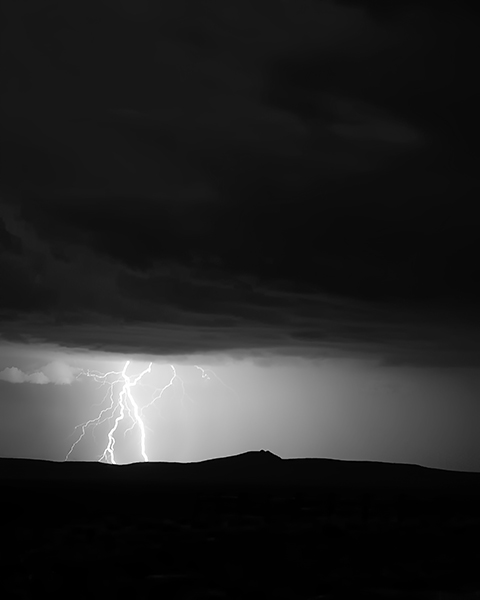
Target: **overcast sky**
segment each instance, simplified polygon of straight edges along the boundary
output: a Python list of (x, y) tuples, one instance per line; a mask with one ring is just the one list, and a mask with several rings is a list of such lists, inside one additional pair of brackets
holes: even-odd
[[(262, 446), (280, 454), (399, 461), (480, 470), (480, 445), (475, 436), (480, 401), (479, 256), (475, 199), (479, 194), (478, 159), (478, 17), (462, 1), (218, 0), (110, 0), (54, 1), (6, 0), (2, 4), (0, 122), (0, 413), (4, 438), (0, 455), (64, 459), (72, 426), (91, 417), (98, 390), (82, 369), (121, 370), (127, 359), (133, 375), (153, 362), (154, 388), (168, 383), (173, 363), (199, 397), (186, 429), (169, 428), (151, 454), (157, 460), (193, 460)], [(235, 394), (212, 376), (208, 381), (194, 365), (212, 368)], [(74, 458), (96, 459), (93, 440)], [(134, 449), (125, 451), (122, 461), (142, 459)], [(222, 440), (213, 450), (213, 419)]]

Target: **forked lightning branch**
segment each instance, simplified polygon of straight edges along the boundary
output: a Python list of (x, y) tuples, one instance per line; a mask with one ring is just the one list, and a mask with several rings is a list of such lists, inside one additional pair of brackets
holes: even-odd
[[(151, 373), (152, 363), (145, 369), (135, 376), (127, 373), (131, 361), (127, 361), (121, 371), (115, 371), (101, 372), (93, 370), (81, 370), (77, 376), (77, 380), (81, 377), (91, 378), (102, 387), (106, 387), (106, 393), (100, 406), (107, 405), (101, 409), (96, 417), (78, 425), (75, 429), (81, 431), (67, 454), (65, 460), (69, 459), (77, 446), (85, 436), (89, 429), (95, 430), (98, 426), (106, 422), (111, 424), (107, 434), (106, 444), (99, 460), (115, 464), (115, 445), (120, 425), (123, 421), (128, 422), (130, 426), (124, 431), (124, 436), (130, 431), (138, 428), (140, 453), (144, 461), (148, 461), (145, 416), (145, 411), (154, 404), (160, 401), (167, 389), (172, 387), (177, 380), (182, 390), (182, 403), (188, 398), (183, 381), (178, 375), (174, 366), (170, 364), (172, 375), (168, 383), (160, 388), (153, 388), (142, 381), (147, 374)], [(149, 387), (154, 390), (150, 401), (141, 408), (136, 399), (136, 386)], [(202, 378), (209, 380), (210, 378), (205, 369), (196, 365), (194, 366), (201, 371)], [(212, 371), (216, 378), (220, 380)]]

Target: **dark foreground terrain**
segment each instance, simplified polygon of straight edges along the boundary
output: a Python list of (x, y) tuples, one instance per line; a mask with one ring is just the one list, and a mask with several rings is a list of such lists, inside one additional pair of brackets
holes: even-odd
[(480, 598), (480, 474), (450, 472), (409, 465), (312, 459), (281, 459), (268, 452), (255, 452), (198, 463), (153, 463), (116, 466), (94, 463), (59, 463), (19, 459), (0, 459), (0, 492), (3, 511), (0, 598), (93, 598), (223, 599), (417, 598), (426, 599)]

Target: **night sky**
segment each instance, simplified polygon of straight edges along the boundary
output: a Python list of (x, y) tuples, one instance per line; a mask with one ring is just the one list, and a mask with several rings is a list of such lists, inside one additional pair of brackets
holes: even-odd
[[(414, 463), (442, 468), (480, 471), (480, 284), (477, 200), (480, 190), (478, 138), (480, 132), (478, 78), (480, 18), (461, 0), (335, 0), (3, 0), (1, 9), (0, 172), (0, 455), (64, 460), (81, 429), (74, 427), (97, 416), (121, 392), (127, 359), (130, 382), (152, 363), (150, 370), (132, 392), (139, 407), (146, 407), (158, 389), (173, 383), (144, 413), (149, 460), (192, 461), (264, 448), (284, 457), (307, 456)], [(88, 429), (68, 460), (99, 460), (120, 407), (113, 403), (106, 422)], [(140, 460), (140, 425), (119, 421), (114, 455), (118, 464)]]

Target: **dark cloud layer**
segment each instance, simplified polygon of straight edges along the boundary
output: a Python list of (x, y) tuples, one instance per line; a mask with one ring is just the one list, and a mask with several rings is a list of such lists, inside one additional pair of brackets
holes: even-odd
[(472, 74), (478, 59), (477, 20), (463, 3), (318, 1), (194, 2), (12, 2), (4, 2), (2, 72), (7, 85), (1, 99), (0, 332), (7, 339), (40, 339), (69, 345), (137, 352), (244, 351), (265, 348), (294, 353), (323, 351), (326, 346), (376, 349), (391, 360), (475, 362), (478, 355), (478, 236), (474, 210), (478, 193), (478, 92)]

